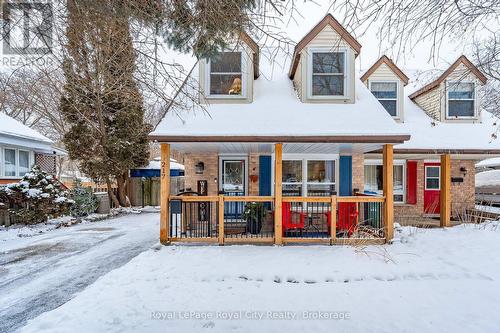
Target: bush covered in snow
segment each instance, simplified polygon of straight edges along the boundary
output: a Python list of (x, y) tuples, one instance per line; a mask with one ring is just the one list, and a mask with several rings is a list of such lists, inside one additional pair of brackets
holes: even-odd
[(8, 185), (0, 191), (0, 197), (5, 198), (6, 202), (9, 207), (9, 211), (16, 216), (21, 223), (28, 224), (33, 224), (42, 222), (46, 222), (48, 218), (54, 218), (68, 213), (71, 206), (74, 202), (67, 198), (68, 193), (62, 184), (52, 176), (41, 170), (38, 166), (34, 166), (31, 171), (26, 174), (19, 183), (14, 183)]
[(76, 217), (84, 217), (90, 214), (95, 212), (98, 207), (98, 198), (95, 196), (90, 188), (84, 187), (82, 186), (80, 181), (76, 180), (73, 188), (70, 192), (70, 199), (74, 201), (74, 204), (71, 206), (70, 211), (71, 216)]

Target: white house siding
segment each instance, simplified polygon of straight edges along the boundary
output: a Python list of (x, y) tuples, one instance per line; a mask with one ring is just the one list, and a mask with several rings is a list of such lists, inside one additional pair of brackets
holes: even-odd
[(404, 120), (404, 99), (405, 95), (404, 92), (404, 87), (403, 83), (397, 75), (384, 63), (382, 63), (369, 77), (364, 83), (369, 87), (369, 81), (398, 81), (398, 104), (399, 118), (396, 120), (403, 122)]
[[(302, 102), (311, 103), (355, 103), (355, 53), (351, 46), (345, 41), (341, 37), (331, 26), (327, 25), (321, 32), (317, 34), (301, 52), (300, 63), (297, 72), (301, 70), (300, 78), (301, 78), (299, 95)], [(309, 48), (314, 48), (317, 47), (345, 48), (348, 50), (347, 55), (347, 60), (350, 80), (347, 89), (349, 97), (348, 99), (311, 99), (307, 97), (308, 71), (308, 64), (310, 53), (308, 52)]]
[(441, 118), (441, 109), (442, 101), (444, 98), (444, 91), (440, 87), (436, 87), (430, 91), (415, 98), (414, 102), (418, 105), (432, 118), (439, 121)]

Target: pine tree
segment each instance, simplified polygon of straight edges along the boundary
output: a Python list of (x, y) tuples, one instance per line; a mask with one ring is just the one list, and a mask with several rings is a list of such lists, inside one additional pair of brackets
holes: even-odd
[[(144, 122), (143, 100), (133, 76), (135, 68), (135, 55), (130, 34), (127, 16), (115, 8), (113, 1), (99, 3), (97, 7), (87, 0), (69, 0), (67, 3), (69, 16), (66, 34), (68, 42), (64, 66), (66, 82), (59, 109), (70, 126), (64, 137), (64, 142), (71, 158), (78, 161), (83, 172), (92, 177), (106, 181), (109, 195), (117, 205), (128, 206), (129, 202), (126, 193), (126, 187), (129, 169), (146, 165), (149, 157), (149, 144), (147, 136), (152, 128)], [(112, 192), (111, 186), (113, 179), (118, 185), (118, 199)]]
[(29, 224), (44, 222), (50, 217), (57, 217), (66, 214), (73, 203), (73, 200), (67, 198), (68, 193), (62, 184), (51, 175), (48, 174), (35, 165), (30, 172), (26, 173), (20, 182), (7, 185), (2, 191), (4, 196), (8, 199), (11, 212), (20, 218), (22, 223)]

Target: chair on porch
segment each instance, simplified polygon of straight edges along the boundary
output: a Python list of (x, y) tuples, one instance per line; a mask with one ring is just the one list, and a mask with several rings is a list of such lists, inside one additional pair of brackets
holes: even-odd
[(290, 202), (282, 202), (282, 232), (284, 237), (287, 232), (293, 231), (298, 232), (301, 234), (305, 226), (305, 222), (306, 214), (301, 212), (296, 212), (292, 211), (292, 206)]
[[(342, 202), (338, 203), (336, 231), (338, 233), (347, 233), (349, 237), (353, 234), (358, 225), (359, 214), (356, 203)], [(331, 215), (329, 211), (324, 214), (326, 215), (328, 228), (330, 231), (331, 225)]]

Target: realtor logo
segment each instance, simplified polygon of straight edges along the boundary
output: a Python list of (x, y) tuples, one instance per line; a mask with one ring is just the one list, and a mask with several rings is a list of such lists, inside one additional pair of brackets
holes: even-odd
[(32, 2), (4, 1), (2, 5), (2, 10), (3, 28), (2, 33), (4, 54), (13, 55), (47, 54), (51, 52), (52, 40), (53, 18), (52, 3)]

